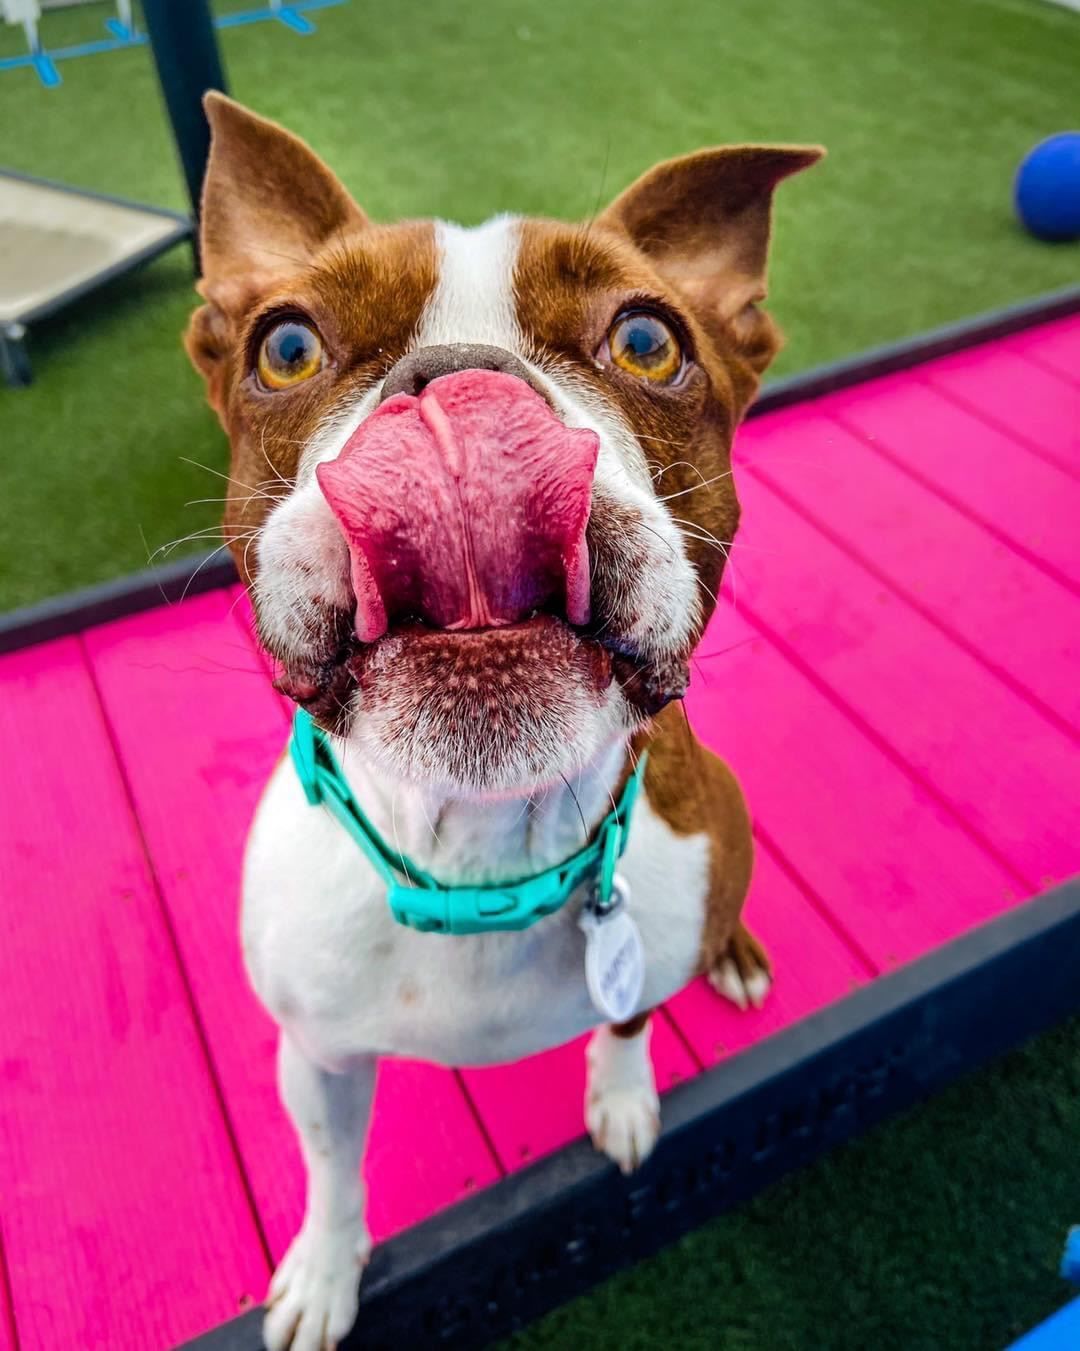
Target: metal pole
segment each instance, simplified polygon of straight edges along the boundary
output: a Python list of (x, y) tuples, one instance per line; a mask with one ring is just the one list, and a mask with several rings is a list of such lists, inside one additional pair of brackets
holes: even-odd
[(29, 386), (32, 378), (31, 367), (26, 342), (27, 331), (22, 324), (15, 322), (0, 325), (0, 372), (6, 384), (12, 387)]
[(202, 108), (202, 96), (209, 88), (228, 92), (208, 0), (143, 0), (144, 19), (162, 91), (182, 165), (194, 218), (198, 219), (202, 184), (209, 152), (210, 130)]

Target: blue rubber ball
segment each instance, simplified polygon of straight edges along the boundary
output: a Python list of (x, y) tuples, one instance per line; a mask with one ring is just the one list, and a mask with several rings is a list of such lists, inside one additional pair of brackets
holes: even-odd
[(1072, 131), (1051, 136), (1034, 147), (1020, 164), (1014, 187), (1015, 207), (1020, 220), (1031, 234), (1046, 241), (1068, 241), (1080, 239), (1080, 132)]

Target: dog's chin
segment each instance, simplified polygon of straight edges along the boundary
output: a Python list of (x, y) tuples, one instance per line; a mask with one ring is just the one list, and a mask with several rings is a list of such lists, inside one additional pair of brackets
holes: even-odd
[(348, 669), (355, 683), (345, 731), (368, 760), (396, 779), (467, 796), (487, 797), (530, 791), (576, 773), (616, 737), (640, 724), (614, 677), (612, 656), (600, 643), (583, 637), (556, 617), (541, 615), (511, 626), (465, 632), (440, 631), (417, 624), (401, 624), (348, 659)]

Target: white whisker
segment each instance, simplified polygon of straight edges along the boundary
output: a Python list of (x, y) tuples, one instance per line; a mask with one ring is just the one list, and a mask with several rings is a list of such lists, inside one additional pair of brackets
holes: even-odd
[(729, 470), (724, 473), (714, 476), (707, 480), (703, 479), (700, 483), (692, 485), (690, 487), (660, 498), (660, 502), (667, 502), (709, 486), (725, 478), (730, 477), (733, 471)]
[(680, 460), (658, 468), (657, 472), (653, 474), (653, 483), (657, 482), (665, 474), (677, 468), (685, 467), (695, 471), (703, 486), (706, 482), (699, 468), (690, 461)]

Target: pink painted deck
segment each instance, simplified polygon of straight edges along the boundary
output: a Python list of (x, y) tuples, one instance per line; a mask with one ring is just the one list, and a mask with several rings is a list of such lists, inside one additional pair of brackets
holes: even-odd
[[(766, 1009), (740, 1015), (700, 981), (672, 999), (654, 1025), (654, 1058), (665, 1090), (1080, 870), (1076, 807), (1080, 778), (1080, 319), (1066, 319), (752, 422), (740, 435), (736, 465), (745, 514), (722, 606), (700, 650), (687, 710), (699, 733), (732, 763), (748, 790), (760, 848), (748, 919), (773, 952), (778, 981)], [(0, 1350), (49, 1351), (60, 1345), (162, 1351), (256, 1301), (300, 1217), (302, 1181), (297, 1150), (273, 1089), (274, 1030), (243, 981), (236, 931), (237, 886), (244, 833), (262, 783), (286, 741), (287, 711), (271, 691), (236, 592), (220, 591), (0, 659), (0, 753), (6, 770), (0, 841)], [(396, 1061), (382, 1067), (368, 1162), (374, 1235), (382, 1239), (577, 1137), (582, 1131), (583, 1060), (579, 1044), (513, 1066), (457, 1073)]]

